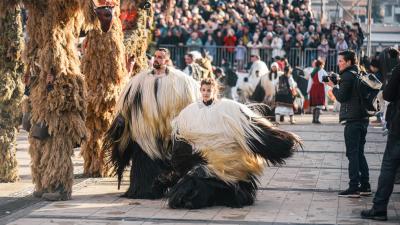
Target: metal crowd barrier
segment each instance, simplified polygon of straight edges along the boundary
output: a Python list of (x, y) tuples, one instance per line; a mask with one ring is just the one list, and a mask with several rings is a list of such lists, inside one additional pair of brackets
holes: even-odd
[[(197, 50), (201, 52), (206, 51), (213, 59), (213, 65), (218, 67), (222, 65), (224, 61), (229, 63), (234, 69), (248, 69), (251, 64), (250, 56), (252, 51), (257, 51), (257, 50), (246, 48), (246, 52), (242, 60), (237, 60), (235, 51), (235, 47), (217, 46), (207, 47), (209, 46), (188, 46), (166, 45), (159, 45), (159, 47), (163, 47), (169, 49), (171, 54), (171, 58), (175, 66), (182, 69), (185, 67), (184, 56), (188, 52)], [(303, 68), (310, 67), (313, 60), (321, 56), (316, 48), (308, 48), (304, 49), (298, 48), (291, 48), (290, 51), (285, 53), (285, 56), (292, 67), (299, 67)], [(328, 53), (325, 55), (325, 70), (328, 71), (338, 72), (337, 61), (337, 50), (333, 49), (329, 49)], [(273, 49), (260, 48), (258, 52), (261, 58), (269, 67), (274, 60), (273, 55)]]

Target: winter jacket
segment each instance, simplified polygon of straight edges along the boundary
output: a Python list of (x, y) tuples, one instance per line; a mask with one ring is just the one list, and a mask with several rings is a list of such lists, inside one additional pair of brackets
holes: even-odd
[(347, 122), (361, 120), (368, 120), (368, 116), (367, 112), (361, 104), (361, 100), (358, 91), (355, 87), (355, 82), (357, 78), (356, 76), (359, 72), (358, 66), (354, 65), (347, 68), (340, 73), (340, 77), (339, 88), (333, 88), (333, 93), (336, 99), (341, 103), (340, 110), (339, 118), (340, 122)]
[(391, 134), (396, 136), (400, 138), (400, 64), (398, 64), (398, 65), (394, 67), (392, 71), (392, 75), (389, 81), (383, 91), (383, 99), (390, 102), (390, 114), (387, 119), (388, 121), (388, 125), (389, 131)]

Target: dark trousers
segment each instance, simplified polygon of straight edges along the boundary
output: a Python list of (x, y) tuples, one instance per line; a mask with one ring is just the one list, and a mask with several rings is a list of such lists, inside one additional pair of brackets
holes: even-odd
[(393, 191), (394, 184), (396, 172), (400, 165), (400, 137), (389, 134), (386, 147), (383, 158), (378, 183), (378, 187), (373, 200), (374, 205), (373, 208), (378, 211), (387, 211), (387, 206), (391, 195)]
[(349, 161), (348, 171), (349, 173), (349, 187), (352, 189), (358, 189), (359, 184), (364, 185), (369, 184), (369, 170), (367, 162), (364, 153), (364, 148), (366, 141), (366, 137), (369, 121), (352, 121), (346, 123), (344, 131), (345, 142), (346, 148), (346, 155)]

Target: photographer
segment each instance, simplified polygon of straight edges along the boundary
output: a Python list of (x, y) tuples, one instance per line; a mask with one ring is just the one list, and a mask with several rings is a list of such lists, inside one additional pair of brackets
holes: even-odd
[(369, 120), (366, 111), (361, 104), (361, 102), (358, 91), (355, 87), (355, 83), (359, 72), (359, 68), (356, 64), (357, 59), (355, 53), (352, 51), (344, 51), (338, 54), (338, 65), (340, 73), (340, 80), (336, 83), (331, 77), (327, 84), (333, 88), (333, 93), (337, 100), (341, 103), (340, 110), (339, 119), (341, 123), (345, 124), (344, 134), (346, 149), (346, 155), (349, 161), (349, 189), (339, 192), (339, 196), (356, 198), (362, 195), (369, 196), (371, 192), (369, 181), (369, 171), (367, 162), (364, 153), (364, 148)]
[(400, 165), (400, 63), (392, 71), (392, 75), (389, 81), (383, 91), (383, 99), (389, 102), (387, 119), (389, 132), (387, 143), (382, 162), (378, 185), (373, 202), (373, 207), (369, 210), (364, 210), (360, 213), (362, 218), (377, 220), (387, 220), (387, 208), (390, 196), (392, 194), (393, 190), (396, 172)]

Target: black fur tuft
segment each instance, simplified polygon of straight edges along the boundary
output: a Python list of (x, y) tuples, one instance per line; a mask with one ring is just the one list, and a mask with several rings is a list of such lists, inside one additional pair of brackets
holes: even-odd
[(186, 175), (172, 188), (170, 190), (168, 194), (168, 205), (172, 208), (178, 208), (197, 209), (217, 205), (222, 205), (235, 208), (239, 208), (244, 206), (253, 204), (255, 199), (257, 187), (257, 180), (253, 177), (251, 177), (249, 182), (240, 181), (236, 184), (228, 184), (214, 177), (209, 177), (203, 167), (196, 167)]
[(263, 102), (263, 101), (265, 97), (265, 91), (261, 84), (261, 80), (257, 85), (253, 93), (250, 97), (249, 99), (252, 101), (257, 102)]
[(175, 140), (173, 144), (173, 151), (171, 159), (171, 164), (174, 170), (175, 171), (179, 174), (185, 175), (185, 174), (195, 166), (197, 165), (206, 164), (206, 160), (198, 153), (197, 153), (193, 150), (191, 145), (186, 142), (182, 140)]
[(281, 165), (285, 163), (284, 159), (291, 157), (298, 147), (302, 147), (302, 144), (298, 137), (293, 134), (289, 132), (278, 129), (273, 127), (269, 127), (261, 123), (258, 123), (257, 126), (260, 130), (254, 129), (254, 131), (257, 135), (261, 137), (262, 143), (253, 137), (247, 140), (249, 145), (251, 149), (254, 153), (258, 154), (270, 162), (274, 165)]
[(119, 114), (114, 120), (111, 125), (111, 126), (105, 134), (103, 143), (102, 150), (105, 154), (107, 164), (111, 164), (111, 166), (118, 177), (118, 189), (120, 188), (120, 184), (123, 176), (123, 173), (126, 167), (129, 166), (132, 153), (133, 152), (128, 150), (132, 147), (132, 140), (129, 144), (126, 149), (120, 149), (120, 140), (125, 128), (125, 123), (124, 118)]
[(166, 190), (158, 181), (161, 174), (168, 167), (160, 160), (152, 160), (142, 149), (139, 145), (135, 142), (128, 151), (132, 151), (132, 165), (130, 175), (130, 184), (129, 188), (123, 197), (138, 199), (157, 199), (162, 198)]
[(262, 116), (263, 117), (268, 118), (272, 118), (274, 117), (274, 113), (270, 106), (267, 105), (262, 103), (249, 103), (251, 104), (247, 104), (247, 107), (251, 109), (254, 112)]

